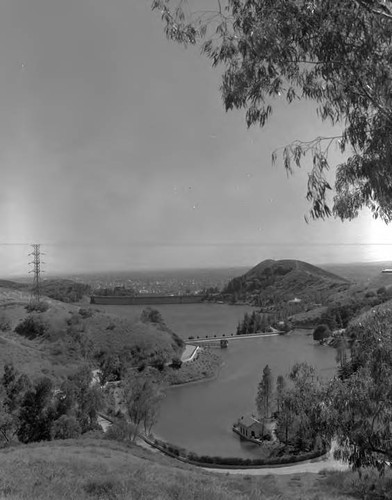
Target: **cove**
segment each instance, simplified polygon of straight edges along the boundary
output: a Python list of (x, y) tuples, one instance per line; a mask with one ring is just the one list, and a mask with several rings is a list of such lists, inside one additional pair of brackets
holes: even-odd
[(232, 341), (227, 349), (218, 350), (224, 363), (217, 379), (177, 387), (169, 388), (163, 401), (158, 424), (153, 429), (154, 434), (161, 439), (201, 455), (253, 458), (258, 456), (259, 446), (242, 440), (232, 432), (232, 425), (240, 416), (254, 412), (254, 403), (258, 383), (261, 378), (263, 369), (266, 364), (270, 366), (275, 382), (278, 375), (286, 375), (296, 362), (307, 362), (316, 368), (321, 378), (331, 378), (336, 370), (335, 349), (327, 346), (321, 346), (315, 343), (308, 331), (297, 330), (287, 335)]

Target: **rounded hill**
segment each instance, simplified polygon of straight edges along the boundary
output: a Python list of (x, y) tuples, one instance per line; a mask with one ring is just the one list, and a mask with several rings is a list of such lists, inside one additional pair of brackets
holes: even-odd
[(343, 291), (350, 287), (350, 282), (346, 279), (305, 262), (297, 260), (273, 260), (269, 259), (261, 262), (243, 275), (230, 281), (226, 287), (223, 293), (232, 299), (250, 301), (259, 305), (267, 303), (272, 300), (291, 300), (298, 299), (322, 302), (335, 293)]

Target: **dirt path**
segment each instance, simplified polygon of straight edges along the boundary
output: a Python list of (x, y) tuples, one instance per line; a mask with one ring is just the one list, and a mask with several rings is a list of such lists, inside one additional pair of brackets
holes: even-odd
[(321, 461), (315, 462), (304, 462), (288, 466), (248, 469), (217, 469), (205, 468), (205, 470), (212, 472), (228, 474), (259, 475), (267, 475), (274, 474), (279, 475), (303, 473), (314, 473), (316, 474), (323, 470), (348, 470), (348, 465), (337, 461), (332, 458), (328, 458)]
[[(316, 474), (324, 470), (348, 470), (348, 464), (333, 459), (333, 451), (336, 446), (333, 444), (329, 453), (325, 456), (321, 458), (306, 461), (292, 465), (282, 466), (274, 466), (262, 468), (246, 469), (228, 469), (205, 467), (199, 467), (210, 472), (225, 474), (248, 475), (283, 475), (303, 473), (312, 473)], [(150, 445), (138, 437), (137, 442), (138, 445), (155, 453), (159, 453), (165, 456), (165, 453)]]

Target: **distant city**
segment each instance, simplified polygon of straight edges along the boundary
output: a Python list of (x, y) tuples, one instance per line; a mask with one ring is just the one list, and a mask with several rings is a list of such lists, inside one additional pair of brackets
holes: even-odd
[[(239, 267), (237, 268), (212, 269), (169, 270), (161, 271), (146, 271), (105, 273), (83, 274), (68, 275), (66, 278), (85, 283), (90, 285), (93, 290), (121, 287), (134, 290), (135, 294), (158, 295), (176, 295), (199, 294), (210, 288), (222, 288), (233, 278), (242, 274), (249, 268)], [(48, 279), (54, 279), (51, 275)]]

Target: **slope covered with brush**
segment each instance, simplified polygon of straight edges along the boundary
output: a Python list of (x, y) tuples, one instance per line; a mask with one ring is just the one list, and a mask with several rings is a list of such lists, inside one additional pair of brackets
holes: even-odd
[(350, 284), (346, 279), (307, 263), (297, 260), (265, 260), (254, 267), (245, 274), (230, 281), (223, 291), (225, 298), (234, 301), (243, 300), (252, 302), (259, 305), (267, 305), (278, 300), (288, 301), (297, 298), (307, 301), (323, 302), (333, 294), (348, 289)]

